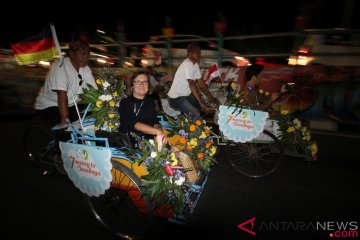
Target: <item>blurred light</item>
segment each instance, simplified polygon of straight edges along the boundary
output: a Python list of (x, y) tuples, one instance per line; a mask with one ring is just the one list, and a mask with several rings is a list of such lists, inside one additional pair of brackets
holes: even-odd
[(91, 52), (91, 56), (92, 55), (104, 58), (110, 58), (108, 56), (104, 55)]
[(234, 58), (238, 66), (244, 67), (242, 66), (247, 66), (249, 65), (249, 61), (243, 57), (239, 56), (235, 56)]
[(39, 64), (45, 66), (50, 66), (50, 62), (44, 61), (40, 61)]
[(133, 64), (131, 62), (127, 61), (125, 61), (124, 64), (129, 67), (133, 67)]
[(143, 67), (147, 67), (149, 63), (147, 59), (141, 59), (141, 64)]
[(100, 33), (106, 34), (105, 33), (105, 31), (99, 29), (95, 30)]
[(97, 62), (105, 64), (108, 62), (104, 59), (97, 59)]
[(114, 63), (114, 62), (104, 59), (99, 58), (95, 60), (97, 61), (97, 62), (102, 64), (106, 64), (113, 65)]

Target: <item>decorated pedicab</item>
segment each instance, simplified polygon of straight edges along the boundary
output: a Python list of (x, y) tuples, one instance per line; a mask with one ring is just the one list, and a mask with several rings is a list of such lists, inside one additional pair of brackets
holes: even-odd
[[(80, 122), (76, 124), (68, 123), (71, 139), (59, 143), (65, 172), (77, 188), (81, 190), (97, 220), (117, 236), (128, 239), (136, 239), (144, 237), (154, 222), (154, 218), (161, 217), (179, 223), (186, 223), (189, 217), (193, 213), (213, 166), (216, 162), (215, 157), (217, 149), (213, 141), (211, 129), (204, 120), (196, 119), (190, 119), (183, 115), (176, 118), (164, 117), (159, 120), (168, 135), (166, 143), (161, 139), (138, 139), (135, 148), (126, 144), (127, 134), (116, 132), (119, 117), (116, 109), (124, 91), (123, 82), (113, 79), (106, 74), (96, 79), (99, 89), (89, 87), (81, 97), (84, 103), (89, 104)], [(110, 144), (114, 138), (119, 139), (125, 139), (122, 144), (115, 145)], [(106, 134), (101, 137), (97, 136), (99, 131)]]

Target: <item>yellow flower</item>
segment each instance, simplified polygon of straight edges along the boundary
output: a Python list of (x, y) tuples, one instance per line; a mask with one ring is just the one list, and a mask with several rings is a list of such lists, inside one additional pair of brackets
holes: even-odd
[(210, 148), (210, 152), (209, 156), (213, 157), (212, 156), (216, 153), (216, 147), (214, 146), (212, 146), (211, 150)]
[(293, 127), (288, 127), (287, 132), (290, 133), (295, 131), (295, 128)]
[(113, 119), (115, 116), (115, 114), (113, 113), (108, 113), (108, 117), (111, 119)]
[(262, 94), (264, 93), (264, 90), (263, 89), (259, 89), (259, 93)]
[(102, 81), (101, 79), (97, 79), (96, 82), (96, 84), (101, 85)]
[(270, 94), (267, 90), (265, 93), (266, 96), (269, 96)]
[(318, 151), (318, 147), (316, 143), (313, 143), (310, 147), (310, 148), (312, 155), (316, 154)]
[(233, 81), (231, 84), (231, 88), (234, 90), (236, 87), (236, 85)]
[(118, 95), (118, 93), (117, 92), (113, 92), (112, 96), (115, 97), (119, 96)]
[(310, 135), (306, 135), (305, 137), (304, 135), (302, 139), (305, 141), (310, 141), (311, 137)]
[(241, 98), (240, 103), (244, 102), (244, 99), (242, 99)]
[(110, 126), (108, 127), (112, 129), (115, 128), (115, 127), (113, 123), (109, 123), (108, 125)]
[(114, 107), (115, 106), (115, 102), (112, 100), (110, 101), (108, 102), (110, 103), (108, 103), (110, 107)]
[(286, 115), (290, 112), (287, 110), (283, 110), (282, 112), (281, 110), (281, 115)]
[(172, 161), (174, 161), (170, 164), (173, 166), (176, 166), (178, 164), (178, 160), (175, 155), (176, 154), (172, 152), (170, 156)]
[(238, 93), (234, 95), (236, 96), (234, 97), (239, 98), (240, 96), (240, 94)]
[(200, 136), (198, 137), (201, 139), (203, 139), (207, 137), (205, 133), (205, 132), (202, 131)]
[(100, 100), (96, 102), (96, 107), (100, 108), (101, 106), (102, 108), (102, 100), (101, 102)]
[(193, 146), (194, 147), (195, 147), (199, 144), (198, 143), (197, 139), (193, 138), (191, 139), (189, 144)]

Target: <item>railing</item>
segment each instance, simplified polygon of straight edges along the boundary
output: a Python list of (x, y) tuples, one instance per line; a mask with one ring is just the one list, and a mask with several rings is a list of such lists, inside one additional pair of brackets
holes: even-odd
[[(255, 52), (250, 49), (245, 49), (246, 51), (239, 52), (239, 56), (247, 58), (254, 57), (284, 57), (297, 54), (297, 49), (302, 42), (299, 39), (311, 34), (340, 34), (349, 33), (360, 34), (360, 29), (306, 29), (302, 31), (286, 32), (275, 33), (229, 36), (222, 37), (222, 41), (238, 41), (262, 39), (271, 39), (285, 37), (291, 37), (293, 41), (293, 46), (291, 50), (282, 52)], [(158, 46), (163, 45), (165, 48), (169, 46), (166, 41), (145, 41), (140, 42), (126, 42), (116, 43), (94, 44), (90, 44), (90, 48), (97, 48), (101, 47), (112, 48), (117, 48), (122, 47), (127, 48), (151, 45)], [(218, 42), (220, 38), (213, 37), (203, 38), (196, 35), (182, 35), (185, 36), (194, 36), (190, 39), (170, 39), (171, 44), (172, 43), (201, 42)], [(311, 54), (315, 56), (358, 56), (360, 52), (339, 52), (335, 53), (327, 52), (319, 52)], [(139, 57), (119, 56), (115, 54), (111, 55), (107, 55), (104, 53), (106, 59), (116, 60), (120, 59), (125, 60), (131, 60), (154, 59), (154, 57), (140, 56)], [(6, 55), (11, 55), (11, 50), (7, 49), (0, 49), (0, 52)], [(177, 57), (170, 54), (166, 57), (173, 59), (181, 59), (185, 57)], [(67, 44), (62, 44), (61, 49), (65, 50), (69, 49)], [(222, 58), (234, 57), (232, 55), (221, 54)], [(214, 59), (214, 56), (209, 56), (203, 55), (202, 58)], [(99, 58), (92, 54), (91, 59)], [(218, 62), (223, 60), (217, 58)], [(171, 51), (167, 52), (171, 54)]]

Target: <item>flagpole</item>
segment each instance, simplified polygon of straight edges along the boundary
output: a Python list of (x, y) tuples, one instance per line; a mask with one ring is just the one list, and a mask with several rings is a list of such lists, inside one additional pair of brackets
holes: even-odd
[(55, 28), (53, 24), (51, 23), (50, 22), (50, 26), (52, 34), (55, 44), (59, 57), (60, 67), (62, 64), (62, 59), (63, 61), (62, 54), (60, 44), (59, 45), (58, 39), (57, 37)]

